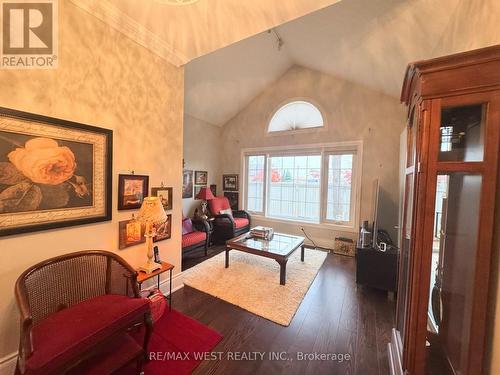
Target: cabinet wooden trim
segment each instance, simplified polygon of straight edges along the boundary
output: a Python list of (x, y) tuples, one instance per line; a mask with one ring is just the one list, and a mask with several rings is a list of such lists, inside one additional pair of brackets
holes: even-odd
[(415, 62), (408, 65), (401, 93), (401, 101), (408, 106), (416, 97), (421, 100), (456, 95), (461, 95), (471, 92), (491, 91), (500, 89), (500, 72), (498, 65), (500, 60), (499, 51), (499, 45), (428, 60)]
[[(410, 64), (407, 69), (401, 95), (402, 102), (408, 106), (408, 123), (411, 123), (413, 111), (418, 111), (417, 122), (413, 126), (417, 131), (416, 155), (414, 185), (412, 226), (407, 293), (398, 295), (397, 306), (408, 300), (405, 316), (397, 316), (398, 320), (404, 319), (403, 350), (403, 368), (413, 375), (424, 375), (426, 370), (426, 348), (429, 300), (429, 282), (431, 274), (432, 254), (434, 236), (437, 175), (458, 172), (481, 175), (481, 181), (475, 262), (473, 278), (473, 291), (470, 306), (471, 316), (469, 329), (468, 352), (463, 355), (464, 375), (470, 375), (484, 373), (485, 336), (492, 251), (500, 135), (500, 45), (478, 50)], [(439, 161), (441, 113), (443, 107), (465, 106), (487, 103), (485, 110), (484, 146), (483, 161)], [(408, 223), (403, 220), (402, 235), (405, 236)], [(413, 171), (406, 169), (407, 175)], [(400, 271), (405, 266), (400, 264)]]

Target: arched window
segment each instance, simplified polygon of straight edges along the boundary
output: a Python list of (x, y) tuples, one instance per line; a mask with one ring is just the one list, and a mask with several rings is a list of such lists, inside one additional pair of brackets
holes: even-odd
[(292, 101), (279, 108), (274, 114), (269, 124), (268, 131), (270, 133), (275, 132), (290, 131), (302, 129), (324, 127), (324, 122), (323, 117), (319, 109), (311, 103), (306, 101)]

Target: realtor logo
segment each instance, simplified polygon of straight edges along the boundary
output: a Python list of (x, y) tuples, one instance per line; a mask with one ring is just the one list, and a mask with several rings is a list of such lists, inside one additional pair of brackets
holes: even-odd
[(0, 64), (3, 69), (49, 69), (57, 67), (57, 36), (57, 23), (58, 19), (57, 8), (57, 0), (0, 0), (1, 10), (1, 32), (2, 30)]

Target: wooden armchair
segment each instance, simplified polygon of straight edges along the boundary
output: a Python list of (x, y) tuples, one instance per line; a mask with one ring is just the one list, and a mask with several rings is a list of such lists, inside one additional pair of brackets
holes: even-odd
[[(17, 374), (34, 374), (95, 373), (106, 374), (135, 361), (137, 365), (137, 372), (141, 371), (152, 330), (152, 324), (149, 300), (140, 297), (136, 281), (137, 273), (128, 263), (114, 253), (103, 251), (82, 251), (68, 254), (46, 260), (31, 267), (21, 274), (15, 285), (15, 293), (20, 312), (20, 338), (18, 362), (16, 370)], [(144, 345), (140, 345), (127, 333), (132, 327), (145, 324)]]

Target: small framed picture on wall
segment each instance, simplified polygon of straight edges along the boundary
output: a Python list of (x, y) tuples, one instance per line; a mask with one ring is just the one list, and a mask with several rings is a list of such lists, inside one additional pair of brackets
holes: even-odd
[(131, 175), (120, 174), (118, 182), (118, 210), (137, 209), (141, 207), (144, 197), (148, 196), (149, 186), (149, 176), (130, 174)]
[(166, 187), (160, 186), (162, 187), (152, 187), (151, 190), (151, 196), (154, 196), (159, 197), (165, 210), (172, 210), (173, 208), (173, 188), (171, 187)]
[(157, 228), (156, 229), (156, 234), (153, 238), (153, 242), (156, 242), (171, 238), (171, 222), (172, 216), (173, 215), (169, 214), (167, 216), (167, 220)]
[(223, 176), (223, 191), (238, 191), (239, 184), (238, 183), (238, 174), (226, 174), (224, 175)]
[(193, 196), (193, 171), (191, 170), (183, 170), (183, 178), (182, 197), (183, 199), (188, 198), (192, 198)]
[(215, 196), (213, 197), (217, 196), (217, 186), (216, 184), (212, 184), (211, 186), (210, 184), (210, 189), (212, 193)]
[(239, 193), (237, 192), (224, 192), (224, 196), (228, 198), (231, 209), (231, 210), (235, 211), (239, 210)]
[(194, 194), (195, 200), (197, 196), (201, 189), (201, 188), (206, 187), (206, 185), (202, 186), (201, 185), (199, 186), (195, 186), (194, 189)]
[(208, 180), (208, 172), (206, 171), (195, 171), (195, 185), (206, 185)]
[(145, 225), (143, 225), (132, 216), (132, 219), (119, 222), (119, 249), (123, 249), (135, 245), (140, 244), (145, 242), (145, 236), (144, 238), (145, 230)]

